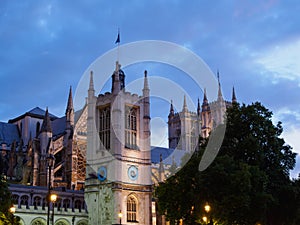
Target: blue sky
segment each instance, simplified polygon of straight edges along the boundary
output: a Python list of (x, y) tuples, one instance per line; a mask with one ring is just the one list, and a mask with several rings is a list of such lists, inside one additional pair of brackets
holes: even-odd
[[(275, 0), (259, 1), (167, 1), (101, 1), (97, 0), (79, 1), (4, 1), (0, 2), (0, 73), (1, 83), (0, 108), (0, 121), (7, 121), (37, 106), (44, 108), (48, 106), (50, 111), (55, 115), (62, 116), (65, 110), (68, 91), (70, 85), (75, 89), (83, 73), (95, 59), (111, 49), (116, 47), (114, 43), (117, 35), (118, 26), (121, 30), (121, 44), (144, 40), (160, 40), (172, 42), (190, 49), (202, 58), (214, 73), (219, 69), (224, 98), (231, 99), (231, 88), (234, 84), (238, 100), (245, 103), (259, 101), (274, 113), (274, 121), (282, 120), (284, 129), (283, 138), (293, 147), (295, 152), (300, 153), (300, 109), (299, 105), (300, 93), (300, 21), (299, 17), (300, 3), (291, 0), (283, 1)], [(143, 74), (143, 67), (147, 67), (149, 74), (172, 73), (176, 77), (180, 73), (173, 68), (162, 69), (159, 65), (145, 64), (124, 68), (128, 80), (132, 79), (130, 73)], [(293, 176), (300, 171), (300, 157), (298, 156), (297, 169)], [(191, 96), (195, 103), (198, 95), (202, 100), (202, 93)], [(166, 118), (162, 118), (157, 124), (165, 124)], [(168, 106), (159, 112), (167, 112)]]

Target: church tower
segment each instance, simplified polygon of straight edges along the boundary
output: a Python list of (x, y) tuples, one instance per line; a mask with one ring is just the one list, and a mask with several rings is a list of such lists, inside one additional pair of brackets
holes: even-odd
[(87, 131), (88, 135), (87, 152), (87, 163), (85, 189), (85, 197), (89, 215), (89, 224), (109, 225), (112, 224), (130, 224), (151, 225), (151, 206), (152, 192), (151, 169), (150, 138), (150, 112), (149, 87), (147, 75), (147, 70), (144, 74), (144, 84), (141, 96), (125, 91), (125, 74), (121, 69), (120, 63), (116, 62), (116, 67), (112, 77), (112, 85), (110, 93), (100, 94), (96, 98), (94, 88), (93, 74), (91, 71), (88, 95), (88, 112)]

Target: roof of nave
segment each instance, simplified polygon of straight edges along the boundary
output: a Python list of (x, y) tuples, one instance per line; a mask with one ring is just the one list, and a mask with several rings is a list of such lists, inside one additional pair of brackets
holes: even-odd
[(18, 142), (20, 138), (20, 136), (17, 125), (8, 123), (0, 122), (0, 144), (4, 143), (8, 145), (10, 145), (13, 141), (17, 141)]
[(152, 163), (157, 164), (160, 162), (160, 155), (162, 156), (163, 164), (171, 165), (173, 163), (173, 159), (178, 167), (179, 165), (180, 167), (182, 157), (187, 153), (188, 153), (187, 151), (174, 149), (161, 147), (153, 146), (151, 146), (151, 159)]
[[(15, 118), (8, 121), (9, 123), (13, 123), (25, 117), (25, 116), (29, 116), (42, 119), (44, 118), (46, 111), (38, 107), (36, 107), (27, 112)], [(58, 117), (50, 113), (49, 114), (50, 120), (53, 120), (57, 118)]]
[(66, 117), (64, 116), (65, 117), (58, 118), (53, 121), (51, 121), (52, 132), (53, 136), (59, 135), (64, 133), (65, 132), (66, 124)]

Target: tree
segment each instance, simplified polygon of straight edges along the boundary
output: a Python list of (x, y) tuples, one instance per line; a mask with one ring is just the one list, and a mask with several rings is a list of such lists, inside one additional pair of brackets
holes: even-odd
[[(295, 165), (295, 154), (280, 136), (283, 130), (280, 122), (275, 126), (272, 121), (272, 113), (258, 102), (247, 106), (235, 104), (227, 111), (227, 120), (225, 136), (218, 155), (212, 164), (204, 171), (200, 173), (198, 167), (205, 145), (202, 140), (198, 153), (193, 155), (191, 159), (175, 176), (171, 177), (157, 188), (156, 192), (159, 202), (159, 210), (168, 213), (167, 218), (174, 221), (182, 218), (185, 224), (191, 224), (196, 221), (201, 222), (200, 218), (205, 214), (203, 207), (206, 201), (210, 203), (212, 209), (208, 216), (221, 224), (253, 224), (257, 223), (268, 224), (293, 224), (297, 213), (297, 192), (294, 184), (289, 177), (289, 172)], [(187, 211), (192, 209), (192, 213)]]
[[(17, 225), (21, 223), (19, 223), (20, 218), (13, 215), (9, 210), (12, 205), (11, 198), (11, 193), (9, 190), (8, 185), (3, 175), (3, 162), (1, 154), (0, 155), (0, 225), (8, 225), (13, 224)], [(13, 223), (11, 222), (14, 221)]]

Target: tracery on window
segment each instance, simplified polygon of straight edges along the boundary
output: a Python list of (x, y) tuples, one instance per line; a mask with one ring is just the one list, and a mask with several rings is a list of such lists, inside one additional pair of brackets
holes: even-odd
[(138, 149), (137, 142), (137, 109), (133, 107), (126, 106), (125, 109), (125, 147), (127, 148), (134, 149)]
[(136, 199), (132, 196), (128, 196), (127, 203), (127, 222), (137, 222), (137, 203)]
[(111, 118), (110, 111), (110, 107), (108, 106), (109, 107), (101, 108), (99, 111), (99, 134), (100, 140), (104, 147), (108, 150), (110, 149), (110, 128)]

